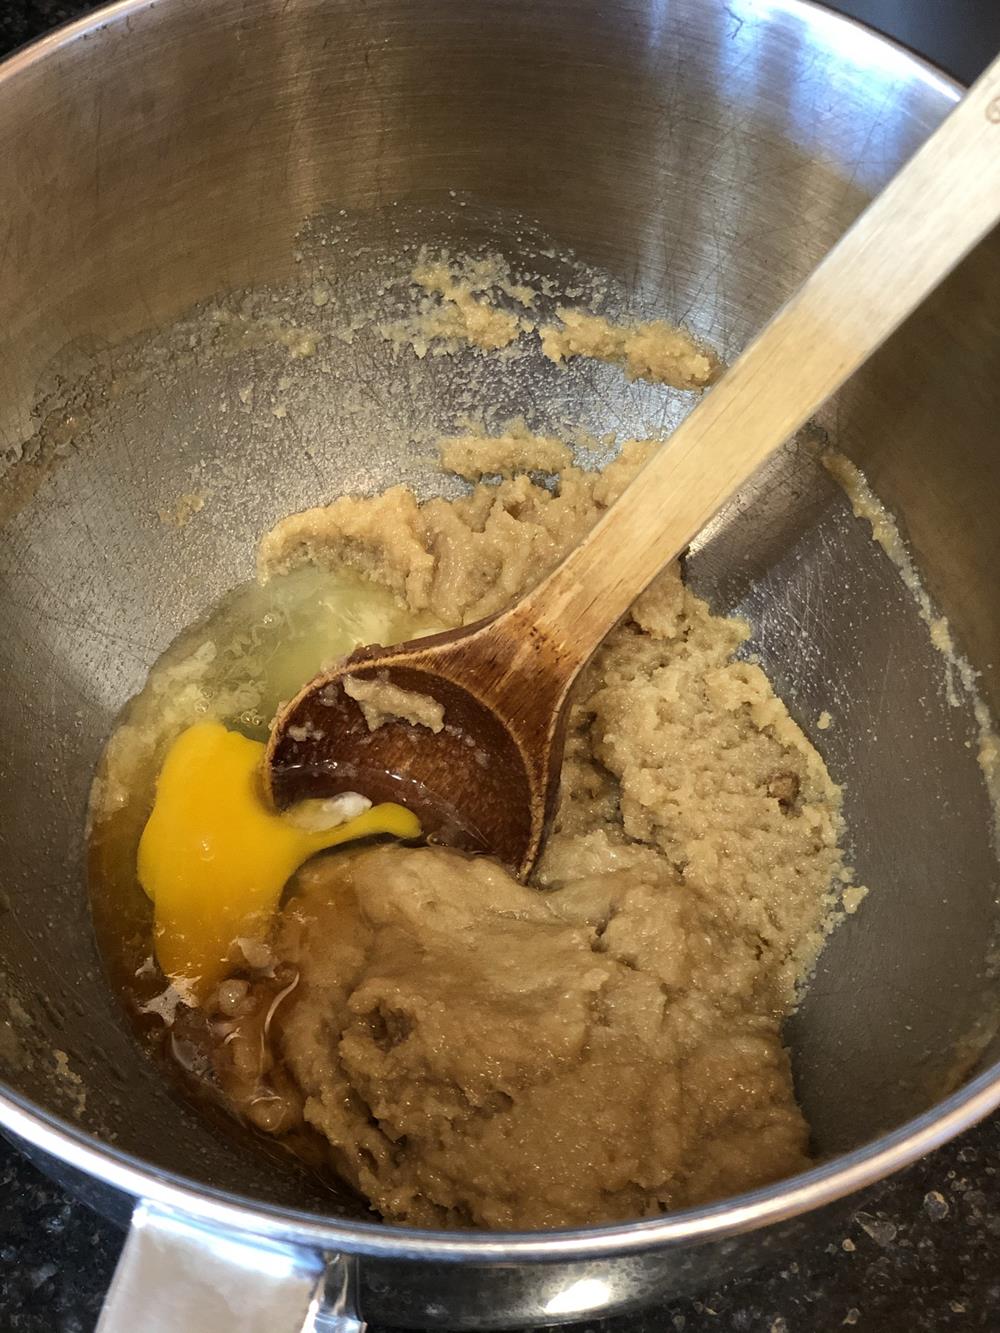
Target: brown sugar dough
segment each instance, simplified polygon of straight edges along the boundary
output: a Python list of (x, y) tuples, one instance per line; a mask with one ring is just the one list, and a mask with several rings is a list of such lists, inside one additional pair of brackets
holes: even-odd
[[(282, 520), (262, 539), (258, 552), (258, 576), (263, 580), (305, 564), (336, 568), (347, 564), (396, 593), (408, 608), (430, 610), (445, 625), (468, 623), (499, 610), (531, 586), (581, 539), (631, 480), (654, 446), (654, 442), (630, 441), (623, 444), (620, 456), (600, 474), (569, 466), (561, 471), (556, 492), (535, 484), (525, 475), (511, 475), (498, 485), (479, 485), (469, 496), (451, 501), (438, 498), (419, 504), (411, 491), (399, 485), (373, 497), (342, 496), (329, 505), (310, 509)], [(509, 437), (494, 451), (491, 438), (483, 437), (480, 449), (467, 448), (462, 462), (470, 462), (474, 453), (482, 475), (514, 470), (519, 461)], [(534, 471), (536, 451), (534, 444), (521, 443), (521, 467)]]
[[(332, 1161), (389, 1221), (442, 1226), (549, 1227), (649, 1215), (769, 1182), (805, 1166), (807, 1129), (796, 1104), (780, 1031), (833, 921), (844, 881), (839, 788), (758, 667), (734, 656), (749, 631), (743, 622), (718, 617), (682, 583), (676, 564), (659, 577), (607, 640), (575, 690), (556, 821), (533, 887), (521, 886), (493, 864), (438, 850), (381, 849), (323, 860), (303, 871), (278, 925), (275, 953), (299, 978), (282, 1006), (277, 1041), (298, 1113), (327, 1137)], [(496, 610), (537, 582), (613, 502), (653, 446), (633, 441), (602, 475), (565, 467), (553, 492), (518, 474), (456, 500), (419, 503), (401, 487), (372, 498), (346, 497), (278, 524), (259, 551), (263, 576), (304, 562), (354, 565), (391, 588), (410, 606), (454, 626)], [(489, 443), (463, 452), (491, 472)], [(261, 1089), (230, 1085), (237, 1102)], [(500, 450), (506, 468), (513, 464), (509, 439)]]
[(298, 969), (299, 982), (283, 1019), (280, 1038), (286, 1063), (303, 1095), (305, 1118), (329, 1139), (338, 1169), (390, 1220), (422, 1225), (540, 1228), (650, 1215), (805, 1166), (806, 1125), (788, 1092), (788, 1063), (773, 1020), (683, 997), (685, 971), (726, 969), (716, 934), (688, 903), (683, 884), (654, 864), (604, 872), (549, 894), (524, 886), (491, 862), (443, 850), (386, 847), (321, 862), (306, 872), (277, 936), (276, 953)]

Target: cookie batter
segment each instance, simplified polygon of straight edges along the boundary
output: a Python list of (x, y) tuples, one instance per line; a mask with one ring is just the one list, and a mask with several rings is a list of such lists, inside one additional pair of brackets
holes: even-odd
[[(734, 656), (749, 631), (741, 621), (716, 617), (683, 583), (675, 564), (654, 583), (603, 646), (575, 692), (557, 819), (532, 886), (523, 886), (490, 862), (439, 849), (380, 848), (326, 858), (299, 872), (273, 935), (271, 966), (233, 1001), (225, 986), (215, 1004), (226, 1035), (216, 1060), (232, 1103), (262, 1127), (282, 1133), (303, 1121), (325, 1136), (331, 1165), (356, 1185), (387, 1220), (417, 1225), (537, 1228), (632, 1218), (709, 1200), (779, 1178), (807, 1165), (807, 1128), (796, 1104), (780, 1032), (835, 918), (849, 877), (839, 849), (841, 793), (757, 665)], [(282, 522), (262, 542), (259, 569), (264, 579), (303, 564), (355, 567), (391, 591), (411, 610), (454, 626), (496, 611), (538, 581), (613, 502), (653, 446), (633, 441), (602, 475), (564, 467), (554, 492), (515, 472), (552, 459), (551, 442), (505, 436), (494, 458), (491, 441), (462, 438), (461, 470), (508, 476), (459, 500), (418, 502), (400, 486), (373, 498), (346, 497)]]

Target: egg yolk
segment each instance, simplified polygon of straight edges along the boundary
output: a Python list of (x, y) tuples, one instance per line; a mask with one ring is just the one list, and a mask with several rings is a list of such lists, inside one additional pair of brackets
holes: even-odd
[(137, 862), (138, 878), (155, 908), (154, 948), (159, 965), (191, 1003), (202, 1003), (232, 967), (234, 946), (239, 939), (264, 937), (288, 879), (303, 862), (319, 851), (373, 834), (390, 834), (406, 840), (420, 836), (420, 823), (412, 813), (392, 802), (375, 806), (354, 818), (321, 832), (309, 831), (267, 807), (260, 788), (260, 774), (266, 746), (212, 721), (194, 724), (179, 735), (168, 752), (158, 778), (154, 806), (139, 843)]

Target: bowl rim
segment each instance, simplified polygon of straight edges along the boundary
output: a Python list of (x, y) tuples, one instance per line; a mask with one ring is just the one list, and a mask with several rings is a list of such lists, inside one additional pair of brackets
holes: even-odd
[[(655, 1218), (579, 1229), (536, 1232), (450, 1232), (399, 1227), (375, 1221), (346, 1221), (287, 1207), (260, 1203), (161, 1169), (117, 1149), (0, 1084), (0, 1126), (46, 1154), (122, 1192), (206, 1225), (258, 1238), (357, 1255), (419, 1261), (507, 1263), (522, 1260), (598, 1260), (728, 1238), (819, 1209), (884, 1178), (951, 1139), (1000, 1106), (1000, 1060), (934, 1106), (869, 1143), (797, 1175), (756, 1190)], [(831, 10), (817, 0), (766, 0), (766, 8), (793, 15), (812, 29), (825, 28), (867, 44), (952, 105), (962, 96), (963, 85), (928, 61), (860, 21)], [(163, 6), (167, 0), (115, 0), (21, 48), (0, 63), (0, 85), (10, 82), (76, 42), (143, 11)]]

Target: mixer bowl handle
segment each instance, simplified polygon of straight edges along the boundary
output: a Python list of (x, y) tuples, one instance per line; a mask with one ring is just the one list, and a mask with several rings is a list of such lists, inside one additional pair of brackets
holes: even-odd
[(346, 1255), (328, 1255), (307, 1247), (272, 1242), (256, 1236), (214, 1228), (142, 1200), (134, 1211), (131, 1227), (98, 1323), (98, 1333), (218, 1333), (231, 1328), (244, 1333), (364, 1333), (366, 1326), (357, 1311), (356, 1260)]

